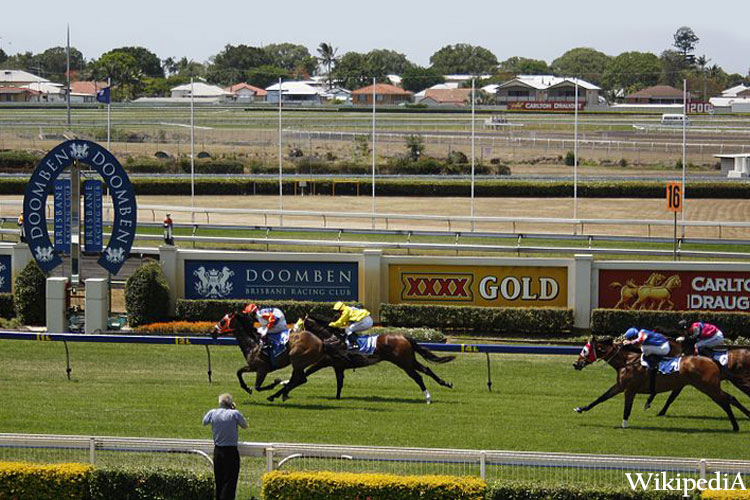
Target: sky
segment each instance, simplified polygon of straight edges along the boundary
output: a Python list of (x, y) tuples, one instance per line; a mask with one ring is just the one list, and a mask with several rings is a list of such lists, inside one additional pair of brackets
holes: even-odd
[(730, 73), (748, 74), (750, 66), (750, 1), (730, 0), (717, 4), (687, 0), (633, 0), (621, 2), (581, 0), (574, 2), (543, 0), (510, 3), (502, 0), (478, 0), (466, 3), (442, 0), (381, 0), (374, 2), (331, 0), (320, 2), (289, 0), (281, 2), (234, 2), (135, 0), (124, 2), (77, 0), (69, 1), (70, 13), (66, 15), (59, 0), (35, 0), (32, 8), (22, 2), (7, 2), (0, 17), (0, 47), (8, 54), (29, 51), (37, 53), (54, 46), (65, 45), (67, 23), (71, 31), (71, 45), (81, 50), (86, 59), (98, 58), (104, 52), (122, 46), (144, 46), (161, 57), (187, 58), (202, 62), (219, 52), (228, 44), (260, 46), (271, 43), (289, 42), (305, 45), (314, 56), (317, 45), (325, 41), (338, 48), (339, 56), (349, 51), (365, 52), (378, 47), (402, 52), (413, 62), (427, 67), (431, 55), (444, 46), (459, 43), (483, 46), (493, 52), (500, 62), (513, 55), (551, 61), (573, 47), (591, 47), (611, 55), (627, 51), (646, 51), (658, 54), (672, 45), (674, 32), (681, 26), (690, 26), (700, 38), (695, 54), (707, 56)]

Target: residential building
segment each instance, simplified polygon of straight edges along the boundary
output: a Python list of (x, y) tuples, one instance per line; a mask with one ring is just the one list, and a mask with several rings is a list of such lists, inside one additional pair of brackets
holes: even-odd
[(337, 101), (341, 102), (348, 105), (352, 104), (352, 92), (347, 89), (340, 87), (334, 87), (330, 89), (323, 92), (321, 96), (326, 102)]
[(261, 88), (250, 85), (246, 83), (239, 83), (225, 88), (226, 91), (234, 95), (235, 100), (240, 103), (245, 102), (249, 103), (261, 101), (265, 101), (267, 94), (266, 90)]
[(62, 103), (67, 101), (67, 92), (63, 85), (46, 81), (44, 82), (40, 82), (30, 83), (22, 86), (23, 88), (27, 88), (36, 92), (36, 99), (32, 99), (33, 101), (51, 103)]
[(191, 88), (195, 100), (218, 102), (223, 102), (233, 99), (233, 94), (218, 86), (207, 84), (203, 82), (193, 82), (171, 88), (171, 98), (176, 99), (191, 98)]
[(275, 103), (279, 103), (279, 94), (281, 94), (282, 103), (295, 104), (321, 104), (321, 91), (305, 82), (297, 81), (290, 81), (275, 84), (266, 88), (267, 95), (266, 98), (267, 102)]
[[(624, 101), (628, 104), (682, 104), (684, 99), (683, 94), (683, 90), (665, 85), (659, 85), (642, 89), (626, 96)], [(690, 101), (692, 97), (688, 91), (687, 100)]]
[(42, 83), (49, 82), (49, 80), (43, 78), (21, 70), (12, 70), (4, 69), (0, 71), (0, 87), (14, 87), (19, 88), (32, 83)]
[(455, 107), (462, 107), (470, 105), (472, 89), (468, 88), (454, 88), (452, 89), (428, 89), (424, 91), (424, 96), (418, 101), (414, 101), (428, 106)]
[(733, 97), (750, 98), (750, 87), (741, 84), (736, 86), (735, 86), (725, 90), (722, 92), (721, 97), (725, 97), (729, 98)]
[(92, 103), (96, 102), (97, 91), (107, 87), (107, 82), (87, 81), (78, 81), (74, 82), (71, 82), (71, 103)]
[(375, 85), (368, 86), (352, 91), (352, 101), (354, 105), (373, 105), (373, 92), (375, 95), (375, 101), (376, 105), (396, 105), (411, 102), (413, 93), (402, 89), (393, 85), (380, 83)]
[(562, 111), (573, 110), (576, 105), (576, 85), (578, 88), (578, 100), (577, 105), (579, 109), (599, 104), (601, 88), (582, 79), (564, 78), (548, 75), (519, 75), (514, 78), (501, 84), (496, 87), (495, 96), (496, 104), (505, 106), (509, 109)]
[(0, 102), (32, 102), (38, 100), (38, 92), (27, 88), (4, 86), (0, 86)]

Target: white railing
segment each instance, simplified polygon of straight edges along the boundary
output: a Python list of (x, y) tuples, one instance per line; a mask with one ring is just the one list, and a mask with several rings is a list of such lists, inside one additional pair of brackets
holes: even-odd
[[(593, 481), (625, 484), (624, 472), (665, 472), (704, 477), (715, 472), (750, 475), (750, 461), (696, 458), (606, 455), (488, 450), (385, 447), (290, 443), (241, 442), (239, 448), (241, 456), (260, 459), (266, 471), (282, 468), (292, 468), (299, 463), (306, 469), (362, 471), (393, 470), (396, 464), (403, 471), (414, 470), (413, 466), (418, 465), (426, 471), (443, 471), (449, 473), (458, 467), (463, 474), (479, 476), (484, 479), (514, 477), (535, 478), (576, 479), (586, 477), (591, 481), (591, 474), (598, 474)], [(209, 459), (214, 446), (211, 440), (20, 434), (0, 434), (0, 459), (29, 460), (29, 453), (46, 461), (50, 455), (43, 455), (44, 451), (78, 452), (85, 460), (96, 465), (98, 454), (195, 454)], [(67, 460), (62, 455), (58, 460)], [(310, 466), (317, 461), (318, 466)]]

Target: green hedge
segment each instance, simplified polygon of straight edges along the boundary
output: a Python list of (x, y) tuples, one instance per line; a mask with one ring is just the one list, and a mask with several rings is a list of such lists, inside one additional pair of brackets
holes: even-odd
[(166, 320), (168, 316), (169, 302), (169, 286), (158, 262), (149, 260), (139, 267), (126, 281), (125, 292), (125, 302), (129, 324), (133, 327), (144, 324), (153, 323)]
[(17, 277), (15, 283), (15, 289), (14, 308), (16, 316), (22, 324), (29, 325), (44, 325), (46, 322), (46, 277), (36, 262), (32, 260), (28, 263)]
[(479, 478), (471, 477), (434, 476), (401, 476), (390, 474), (366, 474), (339, 472), (294, 472), (274, 471), (264, 475), (262, 497), (266, 500), (357, 500), (373, 499), (404, 500), (483, 500), (486, 488), (485, 482)]
[[(214, 160), (195, 160), (194, 165), (196, 173), (205, 174), (244, 174), (244, 164), (241, 162), (236, 160), (220, 159)], [(191, 169), (190, 159), (183, 158), (179, 160), (180, 170), (184, 173), (190, 173)]]
[(176, 306), (176, 316), (182, 321), (218, 321), (229, 312), (241, 310), (248, 304), (254, 302), (260, 307), (277, 307), (284, 312), (288, 323), (291, 324), (307, 314), (311, 314), (321, 318), (333, 318), (335, 311), (332, 309), (334, 302), (294, 301), (290, 300), (266, 301), (249, 299), (245, 300), (196, 300), (178, 299)]
[(145, 469), (124, 469), (107, 468), (103, 469), (95, 469), (89, 477), (90, 495), (90, 500), (149, 500), (153, 499), (166, 500), (210, 500), (214, 498), (215, 489), (212, 474), (197, 474), (190, 472), (149, 468)]
[(14, 318), (16, 315), (13, 295), (8, 293), (0, 293), (0, 318), (4, 318), (9, 319)]
[(563, 308), (505, 308), (461, 306), (425, 305), (382, 304), (380, 310), (382, 323), (389, 325), (411, 327), (431, 327), (472, 332), (477, 334), (518, 333), (526, 333), (546, 335), (563, 335), (571, 332), (573, 327), (573, 309)]
[(23, 151), (0, 151), (0, 169), (17, 169), (30, 170), (36, 167), (43, 157), (40, 155)]
[(7, 500), (57, 500), (61, 499), (78, 500), (88, 500), (88, 482), (92, 469), (91, 465), (74, 463), (58, 464), (35, 464), (27, 462), (0, 462), (0, 499)]
[(657, 311), (609, 309), (593, 309), (591, 319), (591, 332), (595, 335), (622, 335), (629, 327), (635, 327), (651, 329), (657, 327), (669, 329), (674, 329), (678, 321), (684, 319), (690, 321), (704, 321), (717, 325), (729, 340), (739, 337), (747, 337), (750, 332), (750, 313), (715, 312), (703, 311), (692, 312), (688, 311)]
[[(511, 482), (497, 482), (489, 484), (485, 499), (490, 500), (623, 500), (683, 500), (682, 492), (678, 491), (671, 492), (653, 491), (633, 491), (608, 487), (581, 486), (567, 485), (545, 485), (537, 483)], [(700, 495), (692, 495), (686, 498), (700, 498)], [(623, 482), (627, 481), (623, 473)]]

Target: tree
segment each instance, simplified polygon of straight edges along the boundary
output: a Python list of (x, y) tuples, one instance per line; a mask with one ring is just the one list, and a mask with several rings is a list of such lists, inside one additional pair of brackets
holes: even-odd
[(8, 58), (8, 56), (1, 47), (0, 50), (0, 64), (4, 63)]
[(413, 134), (409, 135), (405, 138), (405, 142), (407, 150), (407, 154), (408, 158), (412, 161), (418, 161), (424, 149), (424, 141), (422, 135)]
[(458, 44), (445, 46), (433, 54), (429, 59), (433, 69), (442, 74), (469, 74), (478, 75), (486, 73), (494, 73), (498, 64), (496, 56), (489, 50), (480, 46), (473, 46), (469, 44)]
[(550, 74), (552, 71), (546, 61), (514, 56), (516, 57), (511, 57), (500, 63), (499, 68), (500, 71), (510, 73), (514, 75), (524, 74), (529, 75), (539, 75)]
[(168, 57), (162, 60), (162, 67), (166, 76), (169, 76), (177, 73), (178, 69), (177, 62), (173, 57)]
[(271, 65), (272, 61), (267, 52), (261, 48), (244, 45), (233, 46), (229, 44), (225, 46), (224, 50), (213, 57), (213, 63), (209, 66), (206, 76), (207, 80), (213, 83), (218, 83), (226, 85), (233, 84), (244, 80), (245, 75), (249, 69), (265, 65)]
[(661, 70), (660, 83), (665, 85), (676, 86), (682, 79), (682, 72), (685, 67), (685, 59), (681, 53), (673, 50), (664, 50), (660, 56)]
[(338, 49), (328, 42), (321, 42), (317, 49), (319, 55), (317, 59), (322, 65), (326, 67), (326, 73), (328, 80), (328, 86), (331, 87), (331, 73), (333, 65), (335, 65), (338, 59), (336, 56)]
[(137, 47), (122, 47), (111, 50), (102, 55), (117, 53), (122, 53), (131, 56), (135, 61), (135, 65), (142, 75), (157, 78), (162, 78), (165, 76), (161, 61), (157, 55), (145, 48)]
[(346, 88), (351, 89), (355, 89), (372, 84), (372, 78), (374, 77), (380, 80), (384, 80), (387, 73), (381, 69), (380, 71), (375, 71), (369, 67), (367, 58), (365, 54), (354, 52), (348, 52), (341, 57), (331, 75), (333, 80), (337, 81)]
[(679, 51), (683, 58), (683, 61), (687, 64), (692, 64), (694, 58), (691, 54), (694, 50), (696, 45), (699, 41), (699, 38), (690, 27), (682, 26), (676, 31), (673, 36), (674, 41), (673, 46)]
[(31, 71), (38, 71), (38, 68), (36, 69), (33, 68), (34, 56), (32, 52), (26, 51), (28, 52), (19, 53), (9, 56), (6, 60), (2, 65), (3, 68), (12, 69), (25, 69)]
[(578, 77), (586, 80), (598, 85), (601, 84), (604, 73), (611, 57), (592, 48), (579, 47), (569, 50), (552, 62), (551, 67), (554, 73), (559, 76), (568, 77)]
[(191, 77), (206, 77), (207, 69), (204, 64), (183, 57), (176, 63), (177, 69), (177, 75), (181, 77), (189, 79)]
[[(61, 83), (66, 82), (67, 60), (67, 48), (59, 46), (50, 48), (39, 54), (34, 55), (27, 69), (53, 81)], [(81, 52), (72, 46), (70, 52), (70, 65), (71, 71), (84, 69), (85, 62)]]
[(152, 261), (147, 261), (133, 272), (126, 282), (125, 291), (125, 301), (129, 325), (136, 326), (154, 322), (163, 321), (168, 318), (169, 302), (169, 286), (158, 262)]
[(371, 69), (373, 73), (384, 74), (392, 74), (401, 75), (406, 70), (414, 66), (407, 58), (404, 54), (392, 50), (384, 49), (373, 49), (365, 55), (367, 62), (367, 66)]
[(45, 316), (46, 306), (45, 298), (46, 288), (46, 277), (36, 262), (32, 259), (19, 274), (15, 282), (14, 304), (16, 315), (22, 324), (31, 325), (44, 325), (46, 320)]
[(631, 51), (622, 53), (610, 60), (606, 67), (602, 83), (605, 88), (614, 91), (622, 89), (629, 93), (658, 84), (661, 72), (661, 62), (655, 54), (644, 52)]
[(269, 44), (263, 48), (270, 60), (270, 65), (285, 69), (290, 72), (294, 72), (303, 69), (307, 74), (311, 74), (315, 71), (317, 64), (316, 59), (312, 57), (308, 50), (305, 46), (288, 43), (281, 43), (277, 44)]
[(442, 75), (432, 68), (426, 68), (419, 66), (413, 66), (406, 69), (402, 74), (402, 89), (414, 92), (418, 92), (422, 90), (444, 82), (445, 80)]
[(127, 99), (135, 97), (141, 84), (141, 79), (143, 76), (134, 57), (124, 52), (113, 51), (104, 54), (96, 61), (92, 63), (92, 77), (98, 80), (105, 80), (110, 79), (113, 87), (113, 101), (117, 96), (121, 99)]
[(276, 83), (278, 83), (279, 79), (286, 80), (290, 78), (290, 74), (286, 69), (268, 65), (264, 65), (248, 70), (246, 74), (246, 81), (250, 84), (262, 88), (266, 88)]

